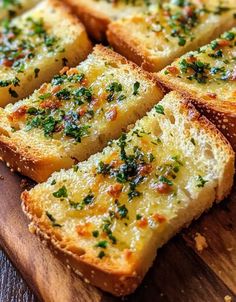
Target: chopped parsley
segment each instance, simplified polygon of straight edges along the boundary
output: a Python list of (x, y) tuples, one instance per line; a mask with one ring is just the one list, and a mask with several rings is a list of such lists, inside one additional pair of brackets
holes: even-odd
[(53, 196), (57, 198), (67, 198), (68, 196), (67, 188), (64, 186), (62, 186), (59, 190), (53, 193)]
[(204, 185), (208, 182), (206, 179), (205, 181), (203, 177), (199, 175), (197, 179), (197, 187), (200, 188), (206, 186)]
[(104, 251), (100, 251), (98, 255), (98, 258), (103, 259), (101, 258), (105, 257), (105, 255), (106, 255)]
[(77, 202), (69, 201), (71, 207), (77, 210), (82, 210), (87, 206), (93, 203), (95, 198), (94, 194), (90, 193), (85, 197), (84, 197), (82, 201), (81, 202)]
[(139, 91), (138, 93), (140, 87), (140, 83), (136, 81), (133, 86), (133, 95), (136, 95), (134, 96), (138, 95)]
[(110, 83), (106, 89), (107, 93), (108, 91), (109, 93), (107, 97), (107, 101), (110, 102), (114, 101), (116, 96), (118, 97), (116, 98), (120, 101), (126, 98), (127, 97), (123, 94), (121, 94), (119, 93), (123, 91), (123, 87), (121, 83), (117, 82), (113, 82), (111, 83)]
[(155, 108), (156, 112), (160, 114), (165, 115), (164, 111), (164, 107), (161, 105), (156, 105)]
[(88, 125), (78, 125), (70, 123), (67, 123), (65, 127), (64, 131), (66, 135), (71, 137), (75, 139), (77, 142), (81, 143), (82, 139), (82, 137), (87, 136), (89, 134), (89, 130), (90, 126)]
[(141, 220), (142, 219), (142, 215), (140, 214), (136, 214), (136, 220)]
[(108, 243), (105, 239), (104, 241), (100, 241), (94, 246), (99, 247), (104, 249), (107, 248), (108, 244)]
[(169, 186), (173, 186), (173, 182), (164, 176), (160, 176), (159, 179), (160, 182), (168, 184)]
[(119, 215), (121, 218), (122, 219), (127, 217), (128, 211), (128, 210), (125, 205), (122, 205), (118, 207), (118, 211)]
[(98, 230), (94, 230), (92, 233), (93, 237), (97, 238), (99, 235), (99, 231)]
[(47, 210), (46, 213), (46, 214), (49, 219), (52, 223), (52, 226), (55, 227), (62, 227), (62, 225), (56, 222), (56, 219), (52, 216), (54, 215), (50, 214)]

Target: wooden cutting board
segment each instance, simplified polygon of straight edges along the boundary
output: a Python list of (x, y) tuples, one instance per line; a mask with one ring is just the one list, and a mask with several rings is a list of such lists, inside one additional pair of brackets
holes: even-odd
[[(158, 252), (157, 258), (142, 284), (133, 295), (120, 299), (104, 293), (90, 285), (85, 283), (62, 263), (34, 236), (27, 231), (27, 221), (21, 210), (20, 203), (20, 195), (25, 185), (24, 179), (20, 176), (12, 173), (4, 164), (0, 163), (0, 243), (3, 248), (40, 300), (48, 302), (113, 302), (117, 301), (138, 302), (160, 301), (167, 302), (223, 302), (226, 295), (231, 296), (234, 302), (236, 298), (236, 193), (232, 193), (231, 197), (220, 205), (216, 205), (211, 211), (196, 222), (188, 229), (184, 231), (181, 235), (177, 236)], [(206, 237), (209, 246), (200, 253), (195, 250), (195, 243), (194, 238), (197, 231)]]

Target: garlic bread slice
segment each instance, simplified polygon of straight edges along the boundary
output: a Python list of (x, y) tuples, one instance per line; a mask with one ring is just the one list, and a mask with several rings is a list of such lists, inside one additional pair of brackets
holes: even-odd
[(45, 0), (34, 8), (19, 16), (8, 21), (3, 21), (0, 26), (0, 106), (3, 106), (10, 102), (14, 102), (27, 96), (40, 86), (40, 84), (51, 79), (65, 64), (71, 66), (77, 64), (87, 56), (91, 49), (91, 45), (88, 39), (83, 25), (69, 12), (67, 7), (59, 1), (55, 0)]
[(36, 5), (39, 1), (40, 0), (0, 0), (0, 20), (4, 18), (10, 18), (14, 17), (19, 14), (31, 8)]
[(76, 68), (64, 67), (60, 74), (55, 76), (50, 83), (45, 83), (28, 98), (14, 104), (10, 104), (0, 111), (0, 156), (14, 169), (40, 182), (46, 180), (51, 173), (62, 168), (69, 168), (76, 162), (87, 159), (91, 155), (99, 150), (112, 138), (118, 137), (123, 129), (144, 115), (156, 103), (162, 99), (163, 93), (155, 80), (148, 74), (116, 53), (102, 46), (96, 46), (92, 54)]
[(171, 65), (167, 67), (157, 74), (159, 80), (168, 88), (179, 91), (186, 96), (191, 99), (201, 112), (209, 118), (224, 134), (230, 142), (236, 151), (236, 131), (235, 127), (236, 119), (236, 28), (233, 28), (226, 32), (218, 38), (207, 45), (194, 52), (190, 52), (179, 58)]
[(107, 27), (109, 23), (118, 19), (152, 9), (152, 7), (156, 7), (156, 1), (154, 0), (142, 1), (144, 0), (118, 0), (114, 1), (100, 0), (66, 0), (65, 2), (69, 4), (73, 9), (73, 10), (84, 24), (89, 34), (97, 41), (102, 41), (106, 39), (106, 33)]
[(115, 50), (149, 71), (155, 72), (160, 70), (171, 62), (176, 58), (182, 55), (188, 51), (196, 49), (212, 40), (225, 31), (236, 25), (236, 20), (235, 16), (236, 10), (236, 2), (233, 0), (201, 0), (203, 1), (195, 0), (182, 1), (169, 0), (160, 2), (159, 6), (155, 12), (149, 12), (135, 15), (131, 17), (118, 20), (110, 24), (107, 32), (108, 40)]
[(214, 201), (221, 201), (230, 191), (233, 181), (235, 155), (230, 145), (223, 136), (207, 119), (203, 117), (177, 93), (170, 93), (143, 118), (135, 126), (128, 134), (123, 134), (117, 141), (113, 141), (100, 153), (96, 154), (68, 171), (63, 170), (52, 175), (46, 183), (39, 184), (31, 190), (23, 193), (23, 209), (31, 221), (31, 230), (36, 232), (42, 239), (46, 239), (59, 253), (63, 262), (67, 263), (86, 280), (108, 292), (118, 296), (129, 294), (135, 290), (154, 260), (157, 250), (172, 236), (212, 206)]

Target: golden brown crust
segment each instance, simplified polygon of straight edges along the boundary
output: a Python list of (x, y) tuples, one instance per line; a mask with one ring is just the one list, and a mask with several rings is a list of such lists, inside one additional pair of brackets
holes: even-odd
[(128, 59), (134, 62), (140, 66), (144, 69), (150, 72), (152, 72), (156, 71), (155, 65), (150, 59), (149, 61), (149, 57), (147, 53), (145, 53), (144, 49), (141, 49), (140, 41), (137, 41), (133, 39), (131, 41), (127, 36), (127, 31), (122, 31), (122, 27), (121, 29), (119, 25), (112, 23), (108, 26), (107, 35), (107, 39), (114, 49), (114, 50), (123, 55)]
[(188, 116), (194, 124), (196, 128), (200, 129), (205, 129), (208, 134), (211, 138), (212, 143), (216, 144), (224, 150), (225, 155), (227, 155), (228, 161), (227, 166), (224, 171), (224, 175), (222, 175), (218, 182), (218, 186), (216, 190), (216, 194), (215, 198), (218, 202), (222, 200), (228, 196), (232, 187), (233, 183), (234, 168), (235, 162), (235, 154), (232, 148), (230, 143), (222, 133), (218, 130), (214, 124), (203, 115), (196, 110), (192, 103), (192, 100), (185, 96), (184, 95), (183, 109), (185, 109)]
[(133, 70), (145, 77), (143, 78), (150, 80), (156, 85), (163, 91), (164, 91), (162, 86), (159, 82), (155, 75), (148, 72), (144, 70), (136, 64), (131, 61), (130, 61), (125, 57), (120, 54), (115, 52), (107, 47), (102, 46), (104, 45), (99, 44), (94, 47), (94, 51), (97, 52), (101, 53), (104, 56), (106, 56), (115, 61), (114, 62), (114, 63), (117, 62), (123, 65), (127, 65)]
[(106, 40), (106, 32), (108, 25), (111, 21), (109, 17), (96, 11), (89, 8), (78, 1), (72, 0), (65, 0), (65, 4), (66, 3), (71, 6), (72, 10), (79, 18), (82, 21), (86, 28), (89, 35), (98, 42), (101, 42)]
[[(19, 85), (17, 86), (12, 83), (6, 87), (0, 87), (0, 104), (2, 108), (9, 103), (13, 103), (28, 96), (43, 83), (50, 80), (64, 65), (64, 59), (66, 59), (69, 66), (73, 66), (83, 59), (88, 55), (92, 48), (91, 42), (88, 39), (87, 34), (83, 25), (70, 11), (69, 7), (68, 7), (59, 0), (49, 0), (39, 3), (37, 6), (26, 12), (21, 16), (16, 18), (17, 22), (22, 23), (21, 17), (22, 18), (36, 14), (44, 19), (45, 25), (51, 30), (52, 30), (59, 39), (58, 44), (62, 43), (64, 50), (63, 52), (59, 51), (54, 52), (53, 55), (47, 56), (44, 52), (42, 57), (38, 56), (34, 57), (28, 67), (22, 73), (18, 73), (17, 77), (19, 80)], [(12, 75), (10, 70), (6, 70), (6, 78), (11, 77), (15, 74), (14, 69)], [(40, 71), (36, 78), (34, 70), (37, 67)], [(11, 90), (15, 90), (16, 94), (12, 95)], [(65, 32), (65, 37), (62, 37), (62, 32)], [(79, 46), (75, 49), (74, 45), (78, 45)], [(0, 77), (4, 78), (3, 73)], [(1, 68), (1, 72), (5, 72)]]
[(191, 101), (201, 113), (207, 117), (225, 136), (231, 144), (234, 150), (236, 150), (236, 133), (235, 129), (236, 119), (236, 113), (234, 105), (232, 102), (225, 102), (227, 101), (222, 102), (219, 100), (207, 101), (198, 96), (196, 92), (189, 90), (191, 89), (186, 90), (179, 85), (172, 79), (166, 76), (159, 73), (155, 76), (163, 86), (164, 91), (172, 90), (177, 91), (187, 99)]
[[(218, 20), (218, 24), (211, 24), (211, 30), (204, 33), (202, 32), (197, 35), (196, 38), (189, 42), (183, 47), (177, 48), (173, 46), (169, 53), (165, 53), (165, 50), (163, 50), (163, 54), (155, 54), (151, 52), (148, 48), (145, 43), (145, 37), (140, 31), (140, 37), (135, 37), (134, 28), (132, 28), (129, 35), (129, 24), (135, 23), (139, 18), (138, 16), (135, 16), (125, 20), (124, 21), (120, 20), (112, 22), (108, 25), (107, 38), (112, 47), (118, 52), (134, 62), (140, 66), (144, 69), (150, 72), (156, 72), (160, 70), (172, 62), (176, 58), (191, 50), (197, 49), (199, 47), (206, 44), (211, 41), (217, 37), (222, 33), (227, 30), (231, 28), (236, 24), (234, 18), (228, 16), (227, 23), (226, 20)], [(155, 46), (153, 43), (153, 50)], [(138, 31), (138, 27), (135, 29)], [(145, 22), (144, 20), (141, 22)]]
[[(0, 136), (0, 156), (6, 163), (7, 161), (9, 167), (16, 171), (20, 172), (25, 175), (31, 178), (37, 182), (41, 182), (46, 180), (53, 172), (59, 170), (63, 168), (69, 168), (74, 164), (74, 160), (69, 157), (69, 156), (61, 158), (59, 153), (51, 157), (44, 153), (43, 146), (39, 145), (38, 149), (37, 147), (31, 148), (30, 141), (28, 146), (23, 142), (14, 140), (14, 138), (8, 137), (9, 133), (4, 133), (4, 128), (0, 129), (0, 133), (3, 133)], [(138, 73), (139, 75), (142, 74), (143, 78), (149, 81), (152, 81), (153, 84), (160, 87), (156, 80), (154, 76), (144, 71), (132, 62), (127, 61), (127, 59), (107, 48), (101, 45), (97, 45), (94, 49), (95, 56), (100, 56), (108, 60), (113, 64), (117, 64), (118, 69), (120, 65), (125, 65), (134, 72)], [(8, 123), (7, 118), (5, 123)]]
[[(140, 262), (140, 258), (135, 260), (137, 263), (131, 263), (129, 268), (124, 267), (117, 271), (108, 258), (106, 262), (99, 262), (99, 260), (86, 255), (85, 251), (71, 242), (66, 240), (61, 232), (59, 228), (52, 228), (50, 222), (46, 221), (42, 213), (42, 209), (36, 198), (30, 194), (30, 192), (25, 191), (22, 195), (22, 206), (25, 213), (32, 222), (31, 228), (43, 241), (47, 241), (50, 247), (60, 258), (63, 262), (67, 262), (67, 264), (84, 278), (86, 282), (90, 282), (106, 291), (118, 296), (132, 293), (140, 283), (144, 276), (146, 267), (143, 269), (143, 262)], [(194, 219), (198, 218), (201, 213), (211, 207), (214, 201), (214, 197), (218, 202), (228, 195), (233, 181), (234, 165), (234, 153), (230, 145), (226, 139), (216, 128), (216, 127), (197, 111), (193, 105), (186, 99), (175, 107), (174, 99), (180, 100), (180, 94), (172, 92), (168, 105), (175, 113), (175, 108), (182, 114), (184, 119), (192, 124), (197, 133), (203, 129), (208, 135), (208, 140), (224, 155), (222, 161), (219, 155), (218, 162), (223, 167), (218, 170), (222, 170), (219, 174), (218, 181), (215, 185), (216, 190), (213, 198), (193, 212), (189, 211), (189, 213), (185, 218), (184, 223), (173, 224), (173, 226), (161, 242), (159, 246), (163, 244), (172, 236), (182, 228), (190, 223)], [(149, 259), (153, 259), (153, 255)], [(185, 130), (188, 131), (188, 126)]]
[(28, 217), (33, 222), (30, 226), (30, 228), (43, 242), (47, 243), (48, 246), (59, 258), (64, 263), (83, 279), (85, 282), (90, 283), (102, 289), (111, 293), (116, 296), (122, 296), (130, 294), (134, 291), (141, 282), (144, 276), (139, 275), (135, 272), (129, 273), (121, 271), (115, 273), (112, 267), (105, 269), (90, 257), (83, 257), (84, 253), (83, 250), (68, 245), (68, 242), (64, 242), (62, 237), (60, 235), (60, 231), (55, 231), (45, 222), (40, 221), (41, 214), (40, 209), (35, 208), (33, 202), (30, 198), (30, 194), (26, 191), (22, 193), (22, 206), (23, 210)]
[(68, 6), (66, 4), (64, 0), (64, 2), (57, 0), (48, 0), (48, 2), (51, 8), (53, 8), (57, 10), (57, 13), (59, 13), (59, 11), (62, 16), (62, 17), (68, 20), (73, 24), (76, 25), (80, 25), (83, 29), (84, 27), (83, 25), (73, 13), (72, 9)]
[(28, 149), (22, 145), (16, 144), (16, 142), (12, 141), (6, 137), (2, 135), (0, 137), (0, 159), (5, 161), (8, 167), (13, 170), (18, 172), (32, 179), (37, 182), (43, 182), (56, 170), (64, 168), (68, 168), (75, 163), (73, 160), (66, 159), (62, 161), (56, 158), (54, 159), (41, 156), (43, 155), (38, 155), (39, 150)]

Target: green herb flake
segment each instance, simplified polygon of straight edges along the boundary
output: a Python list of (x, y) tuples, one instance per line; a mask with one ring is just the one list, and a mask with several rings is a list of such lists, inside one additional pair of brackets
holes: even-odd
[(186, 39), (182, 37), (179, 37), (178, 45), (180, 46), (184, 46), (186, 43)]
[(52, 223), (52, 226), (55, 227), (61, 227), (63, 226), (57, 223), (55, 218), (54, 218), (52, 214), (51, 214), (47, 211), (46, 210), (46, 214), (49, 219)]
[(118, 212), (121, 219), (126, 218), (127, 218), (128, 212), (128, 210), (125, 205), (122, 205), (118, 207)]
[(103, 241), (99, 241), (95, 246), (95, 247), (99, 247), (104, 249), (107, 248), (108, 244), (109, 243), (105, 240)]
[(104, 251), (100, 251), (97, 257), (101, 259), (104, 257), (106, 256), (104, 255), (106, 255)]
[(99, 235), (99, 231), (98, 230), (94, 230), (92, 233), (93, 237), (97, 238)]
[(46, 93), (44, 94), (39, 96), (40, 101), (41, 100), (45, 100), (51, 97), (53, 95), (50, 93)]
[(93, 194), (89, 194), (82, 200), (84, 201), (82, 201), (84, 205), (88, 205), (92, 203), (93, 202), (95, 197), (94, 196)]
[(133, 86), (133, 95), (135, 95), (135, 96), (139, 94), (140, 83), (137, 81), (136, 81)]
[(51, 185), (55, 185), (56, 184), (56, 180), (54, 178), (51, 183)]
[(173, 182), (167, 178), (163, 176), (160, 176), (159, 179), (160, 182), (168, 184), (169, 186), (173, 186)]
[(203, 177), (199, 175), (197, 179), (197, 187), (200, 188), (205, 186), (205, 185), (208, 181), (203, 179)]
[(64, 186), (62, 187), (57, 191), (53, 193), (53, 196), (57, 198), (67, 198), (68, 196), (67, 188)]
[(164, 107), (161, 105), (156, 105), (155, 108), (156, 112), (160, 114), (165, 115), (164, 111)]
[(141, 220), (142, 219), (142, 215), (141, 214), (137, 214), (136, 216), (136, 220)]

